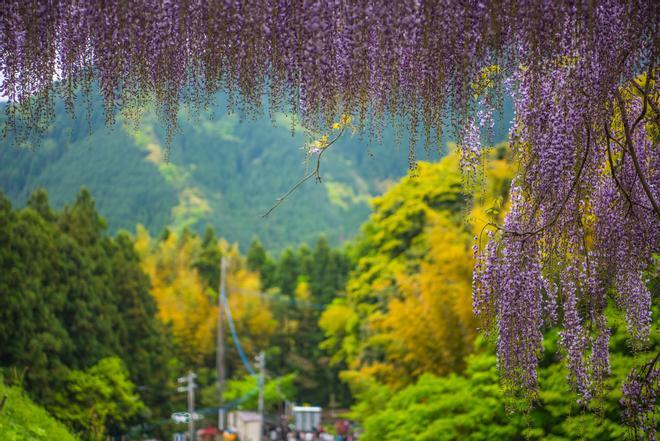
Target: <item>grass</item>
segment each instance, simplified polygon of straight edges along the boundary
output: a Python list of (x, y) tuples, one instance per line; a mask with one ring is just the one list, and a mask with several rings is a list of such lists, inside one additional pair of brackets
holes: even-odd
[(7, 398), (5, 405), (0, 412), (0, 438), (4, 441), (48, 441), (52, 440), (63, 441), (77, 441), (77, 438), (70, 433), (66, 426), (56, 420), (44, 409), (35, 403), (18, 387), (8, 387), (0, 382), (0, 402), (5, 394)]

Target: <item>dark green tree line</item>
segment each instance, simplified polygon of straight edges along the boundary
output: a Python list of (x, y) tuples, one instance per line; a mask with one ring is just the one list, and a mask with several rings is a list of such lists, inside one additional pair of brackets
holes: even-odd
[(29, 393), (48, 408), (59, 402), (58, 394), (70, 386), (68, 379), (81, 375), (76, 373), (89, 369), (103, 359), (118, 357), (126, 367), (128, 378), (140, 392), (140, 399), (152, 410), (142, 414), (143, 418), (162, 416), (169, 410), (167, 386), (170, 376), (169, 364), (172, 354), (168, 330), (156, 319), (157, 307), (149, 292), (150, 281), (141, 269), (131, 238), (123, 232), (113, 238), (107, 235), (105, 222), (100, 216), (89, 192), (82, 189), (74, 203), (57, 212), (50, 208), (46, 191), (38, 190), (31, 195), (25, 208), (14, 209), (6, 197), (0, 193), (0, 369), (17, 373)]

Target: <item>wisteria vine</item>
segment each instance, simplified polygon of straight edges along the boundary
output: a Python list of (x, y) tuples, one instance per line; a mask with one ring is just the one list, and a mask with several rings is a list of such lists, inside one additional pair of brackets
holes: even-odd
[[(504, 383), (534, 393), (538, 385), (537, 368), (546, 321), (559, 325), (572, 384), (586, 402), (599, 393), (609, 370), (608, 353), (609, 331), (604, 311), (610, 298), (626, 314), (629, 332), (637, 348), (643, 346), (649, 335), (652, 295), (642, 277), (645, 271), (658, 274), (652, 256), (660, 251), (660, 112), (660, 91), (658, 81), (660, 2), (652, 0), (466, 0), (180, 0), (3, 0), (0, 4), (0, 92), (7, 100), (6, 130), (20, 144), (36, 140), (52, 121), (54, 97), (61, 96), (71, 110), (77, 93), (87, 91), (97, 79), (110, 123), (118, 110), (128, 114), (148, 102), (155, 102), (172, 136), (180, 104), (204, 106), (219, 89), (229, 93), (231, 102), (248, 112), (260, 112), (266, 94), (269, 109), (293, 111), (306, 128), (323, 130), (343, 115), (352, 115), (357, 127), (378, 133), (386, 123), (408, 128), (413, 141), (421, 137), (429, 145), (438, 143), (447, 114), (463, 148), (462, 166), (467, 172), (480, 169), (480, 133), (505, 94), (512, 95), (516, 114), (509, 138), (520, 170), (511, 187), (511, 207), (502, 225), (492, 222), (486, 232), (491, 239), (478, 251), (474, 277), (474, 305), (486, 328), (498, 334), (497, 350)], [(410, 160), (413, 165), (415, 148), (410, 145)]]
[(624, 408), (624, 421), (628, 424), (630, 433), (632, 439), (640, 439), (644, 433), (648, 439), (654, 439), (657, 433), (656, 406), (656, 399), (660, 386), (660, 370), (657, 365), (660, 361), (660, 353), (653, 360), (641, 366), (637, 367), (630, 373), (623, 386), (624, 395), (620, 402)]

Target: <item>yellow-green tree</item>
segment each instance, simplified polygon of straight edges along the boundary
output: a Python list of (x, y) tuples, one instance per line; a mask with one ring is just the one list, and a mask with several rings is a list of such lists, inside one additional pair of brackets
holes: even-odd
[(190, 361), (197, 364), (201, 363), (205, 355), (213, 350), (213, 339), (218, 308), (213, 304), (213, 299), (193, 265), (201, 244), (197, 236), (185, 232), (179, 236), (171, 234), (159, 241), (154, 241), (143, 227), (137, 227), (136, 247), (141, 255), (143, 269), (151, 278), (151, 292), (159, 307), (159, 316), (163, 322), (170, 324), (181, 352)]
[(221, 241), (220, 245), (222, 254), (228, 257), (229, 264), (227, 270), (227, 290), (228, 302), (238, 335), (241, 339), (241, 343), (248, 354), (256, 354), (259, 350), (268, 348), (270, 339), (278, 327), (272, 313), (268, 297), (262, 294), (260, 277), (258, 273), (250, 270), (247, 265), (246, 259), (240, 254), (237, 246)]
[[(216, 237), (207, 231), (204, 240), (185, 230), (181, 234), (170, 233), (158, 240), (153, 239), (143, 227), (139, 226), (136, 235), (136, 249), (141, 253), (143, 270), (151, 277), (151, 292), (159, 307), (159, 315), (162, 321), (170, 324), (184, 361), (199, 366), (214, 355), (218, 312), (218, 282), (208, 275), (213, 273), (206, 267), (214, 260), (208, 258), (209, 253), (217, 256), (219, 267), (219, 257), (224, 256), (228, 257), (227, 282), (228, 303), (241, 343), (249, 354), (267, 346), (268, 339), (274, 333), (276, 326), (266, 298), (261, 295), (261, 285), (258, 273), (249, 270), (237, 247), (222, 240), (215, 240), (214, 244), (208, 243), (208, 237)], [(235, 354), (230, 350), (230, 365), (237, 365)], [(206, 262), (203, 267), (199, 262)]]
[(349, 369), (343, 376), (352, 384), (371, 376), (393, 387), (403, 387), (427, 371), (440, 375), (462, 370), (476, 333), (471, 307), (472, 239), (487, 222), (502, 211), (512, 167), (504, 156), (502, 149), (497, 148), (489, 153), (492, 159), (474, 187), (474, 194), (466, 194), (457, 152), (452, 152), (437, 164), (420, 163), (418, 169), (373, 202), (374, 212), (364, 227), (356, 248), (357, 267), (348, 283), (346, 297), (334, 301), (319, 320), (326, 337), (321, 346), (333, 353), (333, 363), (346, 362)]

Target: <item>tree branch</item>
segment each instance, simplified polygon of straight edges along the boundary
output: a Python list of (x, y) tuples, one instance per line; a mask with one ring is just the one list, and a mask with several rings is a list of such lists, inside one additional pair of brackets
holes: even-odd
[(278, 198), (272, 207), (261, 216), (264, 218), (271, 214), (284, 200), (303, 184), (312, 177), (316, 177), (316, 181), (320, 183), (321, 182), (320, 169), (322, 155), (341, 137), (345, 130), (343, 126), (338, 135), (319, 151), (317, 158), (315, 169), (302, 178), (284, 194)]
[[(647, 99), (648, 103), (656, 115), (653, 117), (656, 121), (657, 122), (660, 118), (660, 109), (656, 103), (652, 100), (650, 99), (651, 98)], [(648, 96), (644, 89), (634, 80), (633, 79), (632, 83), (635, 88), (646, 97)]]
[(636, 173), (640, 180), (644, 190), (652, 205), (657, 216), (660, 217), (660, 209), (646, 180), (642, 172), (640, 164), (632, 142), (632, 134), (628, 123), (627, 114), (625, 103), (618, 90), (615, 93), (616, 99), (619, 107), (624, 128), (625, 138), (625, 142), (632, 159)]
[[(648, 98), (648, 94), (651, 81), (651, 77), (653, 73), (652, 67), (650, 67), (648, 72), (646, 76), (646, 80), (644, 88), (641, 92), (643, 97), (643, 106), (642, 110), (640, 114), (631, 127), (631, 133), (634, 134), (637, 126), (643, 119), (647, 111), (649, 99)], [(637, 83), (634, 81), (633, 79), (633, 83)]]

